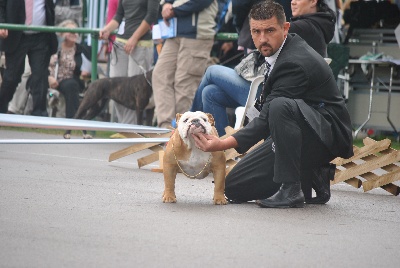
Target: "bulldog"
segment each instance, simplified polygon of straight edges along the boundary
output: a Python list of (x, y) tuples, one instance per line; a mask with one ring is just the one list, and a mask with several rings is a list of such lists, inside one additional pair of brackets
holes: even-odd
[(180, 171), (189, 178), (194, 179), (201, 179), (205, 177), (212, 171), (214, 180), (214, 193), (213, 202), (217, 205), (226, 205), (227, 201), (224, 195), (225, 183), (226, 160), (224, 151), (211, 152), (211, 153), (202, 151), (195, 146), (194, 140), (191, 134), (202, 133), (213, 135), (218, 135), (214, 125), (214, 120), (212, 115), (197, 111), (198, 112), (186, 112), (182, 114), (177, 113), (176, 117), (177, 127), (171, 137), (165, 149), (163, 160), (163, 171), (165, 187), (162, 199), (164, 203), (176, 203), (175, 186), (175, 181), (178, 171)]

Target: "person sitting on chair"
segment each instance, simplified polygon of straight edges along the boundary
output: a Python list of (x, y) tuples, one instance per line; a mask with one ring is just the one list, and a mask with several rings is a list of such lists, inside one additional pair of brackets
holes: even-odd
[[(62, 93), (65, 99), (65, 103), (66, 109), (65, 113), (67, 118), (73, 118), (79, 106), (79, 94), (84, 88), (84, 83), (80, 78), (82, 74), (81, 68), (83, 60), (82, 59), (82, 53), (87, 59), (91, 60), (91, 51), (89, 47), (77, 43), (78, 37), (78, 33), (72, 33), (66, 32), (60, 34), (62, 40), (59, 51), (51, 57), (49, 69), (50, 73), (48, 78), (50, 87), (56, 89)], [(58, 27), (71, 28), (77, 28), (77, 23), (72, 20), (64, 20)], [(70, 139), (70, 134), (65, 132), (64, 137), (66, 139)]]

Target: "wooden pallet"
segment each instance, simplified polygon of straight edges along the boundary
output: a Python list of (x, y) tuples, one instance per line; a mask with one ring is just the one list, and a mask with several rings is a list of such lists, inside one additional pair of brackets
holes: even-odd
[[(159, 151), (163, 151), (163, 147), (161, 143), (142, 143), (140, 144), (136, 144), (115, 152), (111, 153), (109, 157), (109, 162), (111, 162), (121, 158), (137, 152), (141, 151), (145, 149), (149, 149), (154, 152), (144, 157), (137, 159), (139, 168), (159, 160)], [(153, 137), (162, 138), (170, 138), (171, 132), (161, 134), (147, 133), (149, 134), (130, 133), (126, 133), (122, 132), (120, 134), (127, 138), (155, 138)]]
[[(376, 141), (368, 137), (363, 140), (364, 146), (360, 148), (354, 146), (354, 156), (348, 159), (336, 158), (331, 162), (337, 165), (334, 181), (331, 182), (331, 185), (341, 182), (345, 182), (357, 188), (363, 187), (364, 192), (366, 192), (379, 187), (396, 196), (400, 194), (400, 187), (392, 183), (399, 180), (400, 180), (400, 167), (398, 162), (400, 161), (400, 151), (390, 148), (391, 141), (387, 139)], [(380, 172), (377, 171), (381, 168)]]

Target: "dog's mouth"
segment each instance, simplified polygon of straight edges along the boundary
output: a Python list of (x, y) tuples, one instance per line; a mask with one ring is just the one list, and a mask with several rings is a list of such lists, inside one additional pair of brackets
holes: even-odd
[(206, 129), (204, 125), (202, 125), (198, 119), (192, 121), (187, 130), (187, 136), (189, 136), (189, 134), (206, 133)]

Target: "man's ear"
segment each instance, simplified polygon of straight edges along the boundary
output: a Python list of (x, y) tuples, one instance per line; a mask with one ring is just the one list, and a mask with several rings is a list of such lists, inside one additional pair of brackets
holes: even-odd
[(212, 115), (213, 114), (207, 113), (206, 114), (208, 117), (209, 123), (210, 121), (211, 126), (215, 126), (215, 121)]
[(179, 121), (182, 115), (183, 114), (177, 113), (176, 116), (176, 123), (177, 125)]

